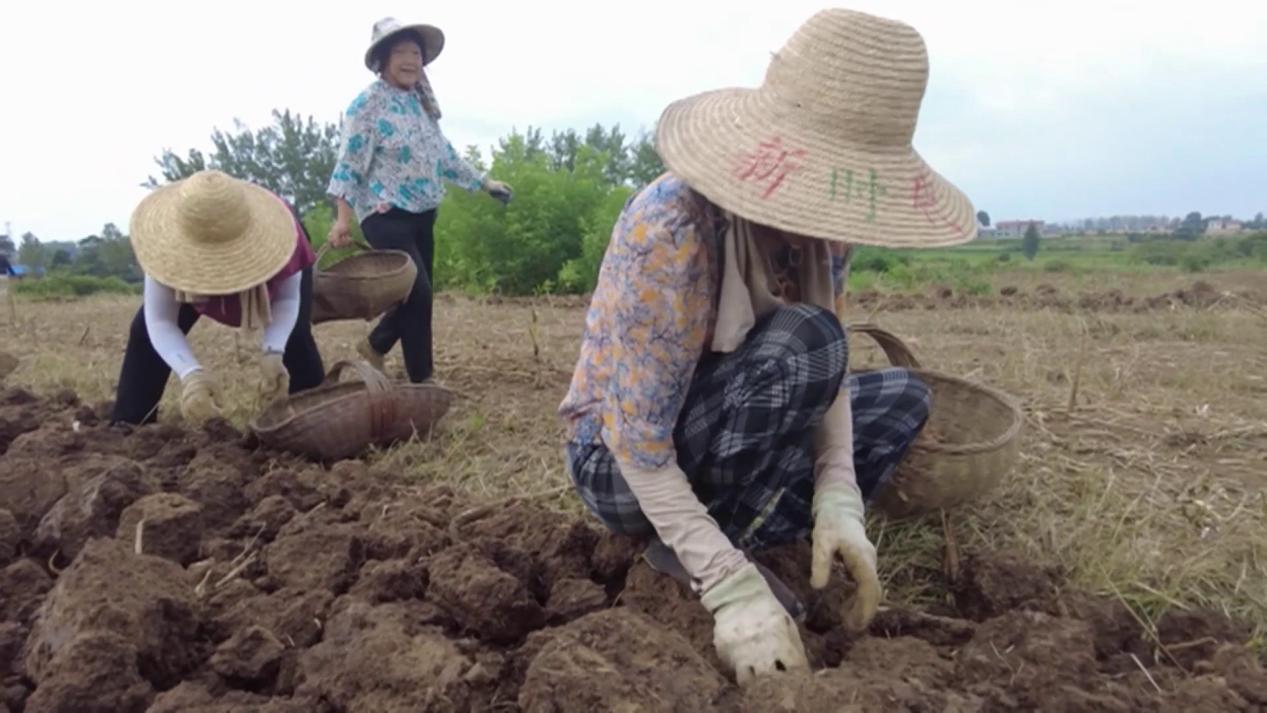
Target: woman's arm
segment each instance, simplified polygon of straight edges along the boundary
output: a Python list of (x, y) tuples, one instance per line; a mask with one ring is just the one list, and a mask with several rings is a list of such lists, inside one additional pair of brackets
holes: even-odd
[(485, 189), (486, 174), (480, 172), (473, 166), (459, 155), (448, 140), (444, 139), (440, 157), (441, 171), (441, 177), (468, 191), (473, 192)]
[(706, 591), (720, 580), (747, 564), (746, 558), (730, 542), (695, 495), (685, 473), (678, 467), (673, 435), (696, 366), (704, 351), (716, 293), (707, 243), (695, 221), (682, 214), (681, 197), (655, 187), (630, 205), (615, 229), (605, 262), (598, 308), (612, 310), (612, 329), (605, 346), (614, 378), (607, 399), (603, 437), (642, 510), (663, 541), (672, 548), (700, 591)]
[(263, 332), (262, 347), (265, 352), (284, 353), (286, 345), (296, 324), (300, 309), (302, 272), (298, 272), (286, 279), (280, 286), (279, 293), (270, 306), (272, 319)]
[(173, 290), (146, 276), (144, 280), (144, 314), (147, 331), (154, 349), (180, 379), (201, 368), (193, 354), (185, 335), (179, 327), (178, 320), (180, 305), (177, 301)]
[(341, 146), (327, 191), (336, 200), (341, 220), (350, 218), (352, 212), (350, 205), (365, 193), (378, 137), (373, 121), (379, 104), (372, 89), (368, 89), (353, 101), (344, 115)]

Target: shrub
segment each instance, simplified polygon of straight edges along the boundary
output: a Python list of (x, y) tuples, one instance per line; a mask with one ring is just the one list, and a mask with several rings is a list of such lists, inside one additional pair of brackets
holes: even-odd
[(141, 292), (141, 285), (128, 283), (117, 277), (102, 277), (56, 273), (41, 279), (29, 279), (17, 281), (12, 288), (15, 293), (32, 299), (41, 300), (72, 299), (97, 294), (135, 295)]

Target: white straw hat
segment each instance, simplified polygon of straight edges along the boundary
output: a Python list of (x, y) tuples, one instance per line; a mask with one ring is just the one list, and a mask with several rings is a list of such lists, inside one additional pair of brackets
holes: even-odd
[(372, 71), (378, 72), (379, 68), (375, 64), (373, 55), (379, 46), (405, 31), (412, 31), (418, 34), (423, 40), (423, 65), (431, 64), (441, 52), (445, 43), (445, 37), (442, 31), (435, 26), (424, 24), (405, 25), (391, 17), (386, 17), (374, 23), (371, 35), (371, 43), (365, 54), (365, 65)]
[(928, 76), (927, 52), (921, 36), (908, 25), (854, 11), (834, 9), (819, 12), (803, 25), (771, 61), (763, 85), (757, 89), (727, 89), (700, 94), (671, 104), (662, 114), (657, 131), (657, 151), (668, 168), (712, 202), (751, 221), (810, 237), (892, 247), (930, 247), (964, 243), (976, 237), (975, 210), (967, 197), (928, 166), (911, 144)]
[(217, 171), (207, 170), (154, 190), (134, 209), (130, 224), (130, 239), (139, 264), (145, 273), (160, 283), (173, 289), (200, 295), (226, 295), (238, 293), (266, 282), (284, 267), (296, 249), (296, 226), (290, 209), (276, 196), (267, 190)]

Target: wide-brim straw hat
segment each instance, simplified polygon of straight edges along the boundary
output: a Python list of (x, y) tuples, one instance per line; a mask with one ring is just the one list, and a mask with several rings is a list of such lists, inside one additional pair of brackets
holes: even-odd
[(296, 250), (297, 233), (293, 215), (285, 203), (271, 192), (218, 171), (206, 170), (153, 191), (135, 208), (130, 221), (130, 238), (138, 262), (145, 273), (160, 283), (176, 290), (202, 295), (226, 295), (238, 293), (266, 282), (283, 268)]
[(379, 72), (380, 68), (375, 64), (373, 55), (379, 47), (402, 33), (410, 31), (417, 33), (423, 39), (423, 65), (428, 65), (436, 59), (443, 49), (445, 42), (444, 33), (437, 27), (426, 24), (418, 24), (404, 25), (394, 18), (386, 17), (374, 23), (371, 35), (371, 43), (365, 54), (365, 65), (372, 71)]
[(928, 165), (911, 144), (928, 76), (928, 55), (921, 36), (906, 24), (849, 10), (833, 9), (820, 12), (807, 21), (772, 59), (761, 88), (716, 90), (674, 102), (664, 111), (657, 128), (656, 149), (667, 167), (713, 203), (746, 219), (801, 235), (854, 243), (898, 247), (929, 247), (959, 244), (976, 238), (977, 222), (971, 200)]

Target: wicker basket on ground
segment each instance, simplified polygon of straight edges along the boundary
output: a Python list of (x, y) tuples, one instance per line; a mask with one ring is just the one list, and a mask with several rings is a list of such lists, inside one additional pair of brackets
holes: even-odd
[(893, 365), (910, 369), (931, 388), (933, 393), (930, 418), (924, 430), (889, 480), (880, 484), (872, 495), (872, 506), (894, 518), (925, 514), (975, 500), (997, 485), (1017, 462), (1023, 414), (1016, 400), (999, 390), (922, 367), (905, 343), (895, 335), (873, 324), (857, 324), (847, 327), (850, 335), (865, 334), (877, 342)]
[[(312, 313), (312, 323), (317, 324), (328, 321), (357, 319), (372, 320), (406, 299), (409, 295), (417, 275), (417, 267), (407, 252), (394, 250), (375, 250), (358, 243), (363, 252), (349, 256), (325, 269), (315, 268)], [(318, 251), (318, 264), (329, 248), (328, 242)]]
[[(323, 385), (294, 395), (267, 408), (252, 422), (251, 427), (262, 444), (307, 455), (320, 460), (333, 461), (356, 456), (372, 446), (386, 446), (418, 435), (424, 437), (447, 411), (454, 397), (453, 392), (434, 384), (393, 384), (381, 373), (365, 362), (342, 361), (335, 364)], [(343, 373), (350, 370), (358, 378), (354, 381), (338, 381)]]

